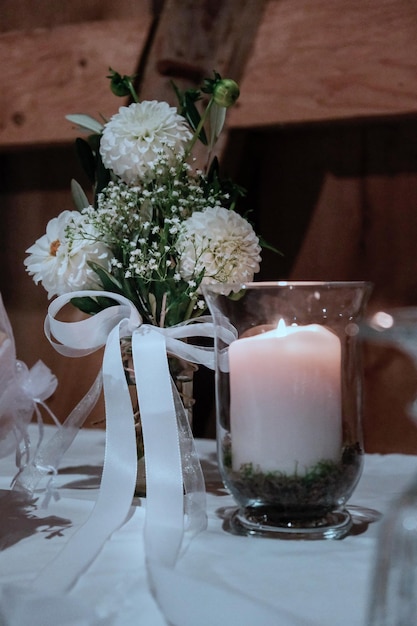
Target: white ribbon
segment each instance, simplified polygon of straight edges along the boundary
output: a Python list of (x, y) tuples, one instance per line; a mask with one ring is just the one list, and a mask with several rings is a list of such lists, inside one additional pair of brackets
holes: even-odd
[[(145, 531), (145, 548), (150, 588), (167, 620), (174, 626), (210, 626), (223, 622), (248, 626), (256, 622), (266, 626), (310, 626), (306, 622), (283, 610), (279, 610), (234, 591), (212, 586), (178, 572), (174, 568), (186, 528), (198, 533), (206, 525), (204, 483), (200, 466), (183, 408), (184, 417), (177, 422), (177, 412), (182, 405), (174, 384), (170, 381), (166, 352), (211, 367), (215, 366), (212, 350), (186, 344), (181, 339), (193, 336), (214, 337), (214, 327), (209, 318), (200, 318), (197, 324), (186, 324), (167, 329), (144, 325), (132, 303), (121, 295), (94, 291), (73, 293), (59, 297), (50, 305), (44, 331), (57, 351), (68, 356), (83, 356), (105, 345), (102, 374), (106, 408), (106, 448), (100, 492), (92, 513), (55, 558), (37, 577), (31, 588), (4, 590), (0, 612), (0, 622), (4, 612), (7, 626), (23, 626), (29, 615), (34, 624), (41, 626), (50, 616), (51, 606), (59, 606), (69, 618), (68, 624), (83, 624), (95, 626), (104, 622), (85, 607), (77, 607), (66, 593), (94, 559), (111, 533), (124, 523), (128, 515), (134, 491), (137, 461), (133, 413), (120, 351), (120, 338), (132, 335), (132, 350), (145, 447), (147, 491)], [(88, 398), (83, 400), (58, 431), (57, 438), (41, 447), (37, 460), (58, 462), (72, 441), (101, 386), (101, 379), (99, 375)], [(55, 319), (62, 308), (75, 296), (108, 296), (119, 303), (86, 320), (66, 324)], [(21, 488), (31, 489), (43, 474), (36, 465), (26, 468), (19, 478)], [(217, 329), (225, 345), (237, 338), (232, 329)], [(73, 614), (76, 608), (80, 609), (75, 618)]]
[[(186, 344), (182, 339), (194, 336), (214, 337), (214, 326), (209, 317), (202, 317), (195, 323), (187, 323), (169, 328), (160, 328), (144, 324), (134, 305), (125, 296), (99, 291), (82, 291), (59, 296), (50, 304), (45, 322), (45, 334), (57, 351), (66, 356), (75, 357), (87, 355), (105, 346), (102, 373), (106, 412), (106, 450), (100, 492), (91, 516), (72, 538), (53, 562), (37, 578), (35, 587), (61, 592), (71, 588), (79, 576), (93, 560), (109, 535), (125, 521), (130, 508), (134, 491), (137, 465), (133, 411), (120, 352), (120, 338), (132, 335), (132, 352), (144, 440), (147, 490), (145, 541), (148, 561), (173, 567), (183, 539), (185, 514), (186, 528), (198, 533), (206, 525), (204, 480), (185, 412), (175, 386), (169, 376), (167, 353), (209, 367), (214, 367), (213, 349)], [(70, 415), (52, 440), (41, 447), (33, 463), (20, 474), (17, 487), (32, 491), (49, 466), (57, 467), (62, 456), (73, 440), (100, 390), (101, 381), (99, 377), (87, 396), (81, 403), (81, 409)], [(58, 320), (57, 316), (73, 297), (110, 297), (118, 303), (87, 319), (69, 323)], [(229, 343), (236, 336), (226, 329), (224, 339)]]

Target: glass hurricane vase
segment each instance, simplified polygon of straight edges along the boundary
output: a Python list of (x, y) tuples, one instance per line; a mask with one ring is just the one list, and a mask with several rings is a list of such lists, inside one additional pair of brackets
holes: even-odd
[[(129, 386), (134, 412), (136, 442), (137, 452), (137, 474), (136, 481), (135, 496), (146, 496), (146, 487), (145, 454), (140, 415), (139, 404), (136, 391), (135, 374), (133, 364), (131, 345), (131, 338), (121, 339), (122, 358), (127, 381)], [(195, 403), (194, 396), (194, 374), (197, 370), (198, 366), (183, 359), (172, 356), (168, 356), (168, 363), (171, 376), (179, 393), (191, 429), (192, 428), (193, 418), (193, 408)]]
[[(360, 477), (363, 459), (361, 420), (361, 372), (359, 360), (358, 327), (370, 290), (368, 283), (294, 282), (262, 282), (235, 286), (231, 295), (222, 295), (223, 286), (205, 288), (205, 295), (216, 326), (216, 401), (218, 461), (223, 480), (238, 505), (225, 528), (235, 534), (268, 536), (276, 538), (316, 539), (344, 537), (353, 523), (345, 505)], [(222, 342), (222, 328), (235, 329), (236, 339), (228, 346)]]

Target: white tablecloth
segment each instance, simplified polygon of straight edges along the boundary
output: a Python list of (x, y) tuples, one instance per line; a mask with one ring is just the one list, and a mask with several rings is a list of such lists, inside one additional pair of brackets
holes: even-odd
[[(400, 493), (417, 470), (417, 457), (402, 455), (366, 455), (364, 473), (348, 505), (356, 519), (353, 533), (341, 541), (297, 541), (233, 536), (223, 530), (222, 513), (235, 503), (223, 489), (217, 470), (214, 441), (197, 441), (206, 479), (209, 523), (207, 530), (194, 538), (177, 564), (177, 570), (209, 583), (247, 595), (302, 619), (314, 626), (365, 626), (365, 616), (379, 520), (393, 498)], [(63, 460), (57, 481), (60, 500), (51, 502), (46, 510), (40, 507), (43, 497), (41, 493), (33, 508), (22, 509), (8, 490), (15, 469), (13, 457), (0, 460), (0, 584), (30, 581), (53, 557), (90, 512), (97, 494), (104, 451), (104, 431), (84, 429), (78, 436)], [(164, 626), (166, 622), (148, 590), (145, 568), (142, 534), (146, 500), (136, 499), (129, 519), (109, 540), (89, 570), (82, 576), (71, 594), (98, 607), (100, 615), (108, 616), (111, 626)], [(192, 598), (184, 597), (177, 599), (185, 608)], [(210, 602), (209, 584), (206, 602)], [(47, 427), (47, 437), (54, 427)], [(286, 626), (280, 620), (276, 626)]]

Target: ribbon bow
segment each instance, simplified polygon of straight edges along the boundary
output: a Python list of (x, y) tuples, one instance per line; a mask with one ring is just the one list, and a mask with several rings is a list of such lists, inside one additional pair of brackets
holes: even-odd
[[(33, 617), (36, 612), (43, 622), (50, 616), (50, 606), (57, 606), (67, 614), (76, 611), (86, 624), (98, 624), (97, 615), (66, 594), (95, 557), (111, 533), (125, 522), (131, 505), (136, 473), (136, 451), (133, 412), (121, 358), (120, 337), (130, 333), (143, 430), (147, 477), (145, 547), (150, 588), (168, 622), (179, 626), (209, 626), (223, 621), (245, 625), (261, 623), (265, 626), (274, 626), (278, 623), (294, 626), (308, 626), (306, 622), (285, 611), (257, 601), (235, 590), (213, 585), (177, 571), (174, 567), (184, 534), (184, 509), (188, 522), (187, 527), (195, 532), (204, 529), (206, 522), (203, 478), (190, 431), (183, 437), (181, 425), (187, 418), (177, 420), (176, 413), (182, 404), (169, 379), (167, 350), (191, 361), (212, 367), (214, 363), (213, 350), (186, 345), (181, 339), (192, 336), (214, 337), (214, 327), (210, 318), (200, 318), (199, 324), (184, 324), (168, 329), (161, 329), (143, 324), (132, 303), (122, 296), (106, 292), (86, 291), (60, 296), (50, 305), (45, 323), (45, 331), (50, 341), (61, 354), (76, 356), (87, 354), (105, 345), (102, 379), (100, 374), (87, 395), (72, 412), (53, 438), (39, 449), (34, 461), (23, 470), (16, 482), (20, 488), (31, 490), (44, 474), (45, 464), (52, 460), (57, 463), (75, 436), (97, 398), (103, 382), (106, 405), (106, 450), (100, 491), (93, 510), (86, 522), (77, 530), (54, 560), (39, 574), (29, 589), (10, 586), (0, 591), (2, 607), (14, 614)], [(66, 324), (56, 320), (56, 315), (73, 296), (109, 296), (120, 303), (84, 321)], [(233, 328), (216, 329), (226, 346), (236, 338)], [(189, 491), (183, 496), (183, 482), (188, 484)]]
[[(214, 337), (214, 325), (209, 316), (168, 328), (160, 328), (145, 324), (131, 301), (121, 295), (100, 291), (81, 291), (59, 296), (50, 304), (45, 322), (45, 334), (59, 354), (72, 357), (85, 356), (105, 346), (102, 370), (88, 394), (72, 412), (53, 438), (40, 448), (32, 463), (25, 468), (16, 481), (17, 488), (32, 491), (45, 472), (45, 467), (58, 466), (60, 459), (73, 440), (99, 395), (102, 381), (106, 408), (106, 450), (100, 491), (92, 515), (71, 539), (54, 562), (47, 567), (36, 580), (36, 586), (62, 591), (68, 590), (94, 558), (109, 535), (126, 520), (135, 488), (137, 458), (134, 427), (133, 410), (121, 356), (120, 338), (132, 336), (132, 352), (144, 440), (147, 494), (146, 503), (145, 540), (148, 560), (166, 566), (174, 566), (184, 535), (184, 528), (196, 533), (206, 527), (204, 480), (188, 421), (177, 390), (170, 378), (167, 353), (214, 369), (214, 353), (212, 348), (191, 345), (181, 340), (190, 337)], [(111, 298), (118, 303), (83, 321), (67, 323), (56, 319), (59, 312), (72, 298), (86, 296)], [(231, 329), (222, 329), (224, 343), (230, 343), (236, 336)], [(70, 558), (71, 553), (79, 555), (76, 562)]]

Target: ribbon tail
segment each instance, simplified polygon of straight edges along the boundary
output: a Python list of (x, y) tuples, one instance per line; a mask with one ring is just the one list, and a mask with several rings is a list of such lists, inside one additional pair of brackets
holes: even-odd
[(84, 397), (71, 412), (66, 419), (63, 424), (59, 426), (55, 434), (46, 442), (40, 445), (32, 461), (22, 469), (15, 479), (13, 486), (13, 490), (25, 491), (32, 494), (41, 480), (47, 475), (57, 470), (64, 454), (69, 448), (89, 414), (97, 402), (102, 388), (102, 375), (100, 371), (90, 389)]
[(170, 567), (174, 566), (182, 542), (184, 529), (183, 479), (176, 413), (173, 398), (164, 336), (150, 327), (141, 328), (132, 334), (132, 348), (145, 454), (146, 484), (146, 515), (144, 532), (147, 561), (160, 562)]
[(135, 483), (137, 459), (132, 405), (120, 354), (119, 325), (110, 332), (104, 355), (103, 366), (103, 382), (106, 406), (106, 449), (100, 491), (92, 512), (50, 564), (39, 574), (33, 585), (35, 589), (58, 593), (62, 593), (71, 589), (79, 577), (94, 560), (111, 533), (122, 525), (127, 517), (131, 506)]
[(193, 535), (205, 529), (207, 525), (205, 481), (188, 418), (179, 393), (174, 381), (171, 379), (172, 392), (177, 420), (178, 434), (181, 458), (183, 484), (185, 494), (184, 499), (185, 529), (192, 532)]

